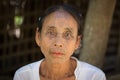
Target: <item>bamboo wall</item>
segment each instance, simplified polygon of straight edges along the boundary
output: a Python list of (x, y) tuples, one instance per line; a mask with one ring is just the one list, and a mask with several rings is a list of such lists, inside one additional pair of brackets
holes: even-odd
[[(87, 10), (88, 2), (90, 1), (86, 0), (75, 0), (77, 1), (71, 0), (19, 0), (16, 2), (17, 0), (1, 0), (0, 3), (0, 75), (3, 79), (4, 76), (13, 77), (15, 70), (24, 65), (41, 59), (43, 56), (40, 51), (35, 42), (34, 35), (35, 37), (35, 32), (37, 24), (37, 19), (46, 8), (51, 5), (58, 4), (65, 2), (66, 2), (75, 6), (77, 6), (82, 9), (81, 10), (83, 14), (83, 17), (85, 17)], [(115, 73), (115, 65), (113, 65), (116, 61), (115, 59), (117, 54), (118, 42), (119, 38), (118, 35), (120, 24), (119, 25), (120, 17), (120, 0), (117, 4), (113, 18), (113, 22), (111, 28), (109, 39), (108, 47), (106, 51), (106, 54), (104, 62), (104, 66), (103, 71), (104, 69), (105, 73), (109, 74), (110, 71), (114, 73)], [(18, 16), (20, 20), (21, 19), (23, 20), (22, 24), (18, 24), (14, 22), (15, 16)], [(14, 30), (15, 30), (20, 28), (21, 34), (19, 37), (14, 34)], [(11, 78), (7, 79), (8, 80)], [(1, 80), (1, 77), (0, 79)]]

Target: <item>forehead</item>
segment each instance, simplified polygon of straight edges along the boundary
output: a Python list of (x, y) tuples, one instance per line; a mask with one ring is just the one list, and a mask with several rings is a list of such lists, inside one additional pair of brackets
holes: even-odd
[(54, 12), (53, 12), (46, 17), (47, 19), (47, 17), (52, 18), (59, 18), (59, 19), (63, 18), (70, 19), (74, 19), (71, 14), (66, 11), (62, 9), (60, 9), (58, 10)]
[(48, 15), (45, 19), (43, 24), (43, 28), (45, 25), (49, 25), (47, 24), (54, 26), (61, 26), (62, 27), (63, 26), (67, 26), (74, 27), (74, 29), (77, 25), (77, 21), (74, 19), (72, 15), (71, 15), (67, 12), (61, 9), (59, 10), (54, 12)]
[(68, 19), (68, 18), (72, 17), (69, 13), (61, 9), (57, 11), (56, 11), (51, 14), (51, 16), (53, 16), (57, 18), (64, 18)]

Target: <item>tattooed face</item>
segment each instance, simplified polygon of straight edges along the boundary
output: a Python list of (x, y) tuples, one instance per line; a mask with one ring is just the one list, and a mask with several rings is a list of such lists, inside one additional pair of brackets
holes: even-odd
[(45, 18), (44, 22), (42, 27), (43, 27), (41, 32), (40, 35), (39, 41), (41, 50), (43, 53), (46, 59), (50, 60), (48, 61), (57, 62), (61, 62), (69, 59), (71, 55), (72, 55), (74, 51), (78, 46), (80, 42), (80, 36), (77, 35), (77, 23), (75, 19), (69, 14), (63, 10), (59, 10), (57, 11), (52, 13)]

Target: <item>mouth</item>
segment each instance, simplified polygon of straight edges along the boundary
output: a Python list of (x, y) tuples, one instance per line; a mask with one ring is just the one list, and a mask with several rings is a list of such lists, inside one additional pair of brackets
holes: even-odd
[(59, 52), (52, 52), (52, 54), (56, 56), (60, 56), (65, 55), (63, 53)]

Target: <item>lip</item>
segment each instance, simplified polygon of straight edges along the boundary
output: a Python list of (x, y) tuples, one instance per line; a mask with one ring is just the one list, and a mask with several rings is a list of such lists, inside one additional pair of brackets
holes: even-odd
[(53, 52), (51, 53), (58, 56), (63, 55), (65, 55), (63, 53), (59, 52)]

